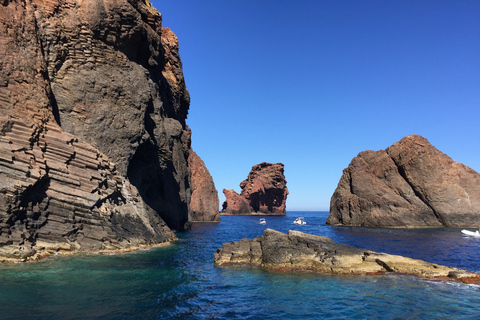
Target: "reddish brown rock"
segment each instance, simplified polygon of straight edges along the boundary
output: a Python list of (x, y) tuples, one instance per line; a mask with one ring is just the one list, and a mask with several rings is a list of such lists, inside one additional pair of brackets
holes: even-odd
[(189, 167), (191, 175), (191, 180), (192, 192), (190, 204), (191, 220), (193, 222), (216, 222), (220, 221), (219, 202), (218, 192), (215, 187), (213, 179), (201, 158), (196, 153), (191, 150), (188, 160)]
[(184, 82), (176, 35), (167, 28), (163, 28), (161, 16), (148, 1), (109, 0), (99, 1), (44, 0), (26, 1), (7, 0), (0, 3), (0, 259), (23, 260), (57, 252), (91, 250), (96, 251), (125, 250), (134, 247), (164, 243), (176, 237), (169, 228), (181, 229), (189, 222), (190, 176), (187, 159), (190, 152), (190, 131), (185, 123), (189, 105), (189, 96)]
[(344, 171), (339, 183), (331, 199), (329, 216), (327, 220), (327, 224), (338, 225), (405, 227), (478, 227), (480, 223), (480, 175), (469, 167), (455, 161), (434, 147), (423, 137), (416, 135), (410, 135), (385, 150), (361, 152)]
[(254, 166), (246, 179), (240, 185), (242, 190), (239, 195), (233, 190), (223, 190), (226, 200), (223, 204), (222, 212), (229, 214), (253, 214), (257, 213), (277, 215), (286, 215), (286, 202), (288, 191), (284, 174), (284, 164), (280, 163), (274, 164), (264, 162)]
[(223, 192), (227, 200), (222, 204), (222, 213), (241, 214), (245, 214), (254, 213), (254, 211), (247, 200), (241, 195), (240, 195), (232, 189), (223, 189)]

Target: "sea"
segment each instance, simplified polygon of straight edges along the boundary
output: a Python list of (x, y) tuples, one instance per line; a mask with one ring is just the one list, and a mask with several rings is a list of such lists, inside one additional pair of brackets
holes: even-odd
[[(0, 265), (0, 319), (276, 319), (480, 319), (480, 286), (451, 282), (426, 280), (406, 275), (360, 276), (328, 275), (311, 272), (273, 272), (250, 266), (218, 267), (213, 264), (214, 253), (223, 243), (262, 235), (267, 227), (283, 232), (294, 230), (329, 237), (337, 242), (385, 253), (396, 254), (472, 271), (480, 272), (480, 238), (463, 236), (460, 229), (441, 228), (437, 229), (398, 229), (330, 226), (325, 224), (328, 212), (302, 212), (288, 211), (286, 216), (267, 216), (265, 226), (259, 223), (259, 216), (222, 216), (221, 223), (195, 223), (190, 230), (177, 233), (179, 240), (168, 246), (123, 254), (58, 256), (40, 262)], [(299, 226), (292, 224), (296, 217), (304, 217), (307, 225)]]

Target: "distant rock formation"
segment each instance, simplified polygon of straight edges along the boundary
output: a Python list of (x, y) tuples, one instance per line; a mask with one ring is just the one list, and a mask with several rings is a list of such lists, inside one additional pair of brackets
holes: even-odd
[(257, 266), (270, 270), (293, 271), (306, 270), (330, 274), (373, 275), (379, 275), (388, 273), (411, 274), (422, 278), (461, 281), (467, 283), (480, 283), (480, 274), (470, 272), (401, 256), (375, 252), (346, 245), (335, 243), (332, 239), (291, 230), (286, 234), (270, 229), (266, 229), (263, 236), (252, 239), (244, 239), (223, 244), (222, 248), (217, 249), (214, 255), (214, 264), (223, 266), (243, 264)]
[(275, 164), (263, 162), (253, 167), (246, 180), (242, 181), (240, 185), (241, 189), (240, 195), (233, 190), (223, 190), (226, 200), (223, 204), (222, 212), (229, 214), (247, 214), (258, 213), (276, 215), (286, 215), (286, 202), (288, 191), (284, 174), (284, 164), (280, 163)]
[(326, 224), (337, 225), (401, 227), (478, 227), (480, 223), (480, 175), (469, 167), (455, 161), (435, 148), (423, 136), (411, 135), (394, 144), (385, 150), (361, 152), (344, 171), (330, 202), (330, 213)]
[(4, 0), (0, 5), (0, 255), (6, 259), (25, 259), (60, 251), (91, 250), (125, 250), (133, 246), (152, 245), (176, 238), (169, 228), (180, 229), (189, 224), (190, 176), (187, 160), (190, 153), (190, 131), (185, 122), (189, 106), (189, 95), (185, 85), (176, 36), (167, 28), (162, 27), (162, 17), (147, 0), (136, 1), (122, 0), (83, 0), (16, 1)]
[(191, 174), (191, 182), (192, 192), (190, 205), (191, 219), (192, 222), (216, 222), (220, 221), (219, 202), (218, 192), (215, 187), (213, 179), (210, 174), (204, 163), (195, 152), (191, 151), (188, 159), (188, 163)]

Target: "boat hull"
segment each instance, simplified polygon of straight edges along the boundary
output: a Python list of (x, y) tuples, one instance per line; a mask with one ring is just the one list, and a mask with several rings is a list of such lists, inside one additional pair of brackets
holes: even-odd
[(464, 230), (461, 230), (462, 233), (469, 236), (480, 237), (480, 233), (477, 231), (471, 231), (463, 229)]

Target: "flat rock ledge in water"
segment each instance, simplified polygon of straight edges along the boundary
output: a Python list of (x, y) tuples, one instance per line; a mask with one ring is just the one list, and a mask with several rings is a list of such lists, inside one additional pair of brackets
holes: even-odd
[(218, 248), (214, 255), (214, 263), (219, 266), (245, 264), (257, 266), (267, 269), (286, 271), (298, 271), (305, 270), (331, 274), (368, 275), (380, 275), (390, 273), (413, 275), (423, 278), (430, 279), (460, 281), (466, 283), (480, 284), (480, 274), (396, 255), (381, 253), (336, 243), (331, 238), (308, 234), (291, 230), (286, 234), (270, 229), (266, 229), (263, 236), (252, 239), (245, 239), (223, 244), (223, 248)]

